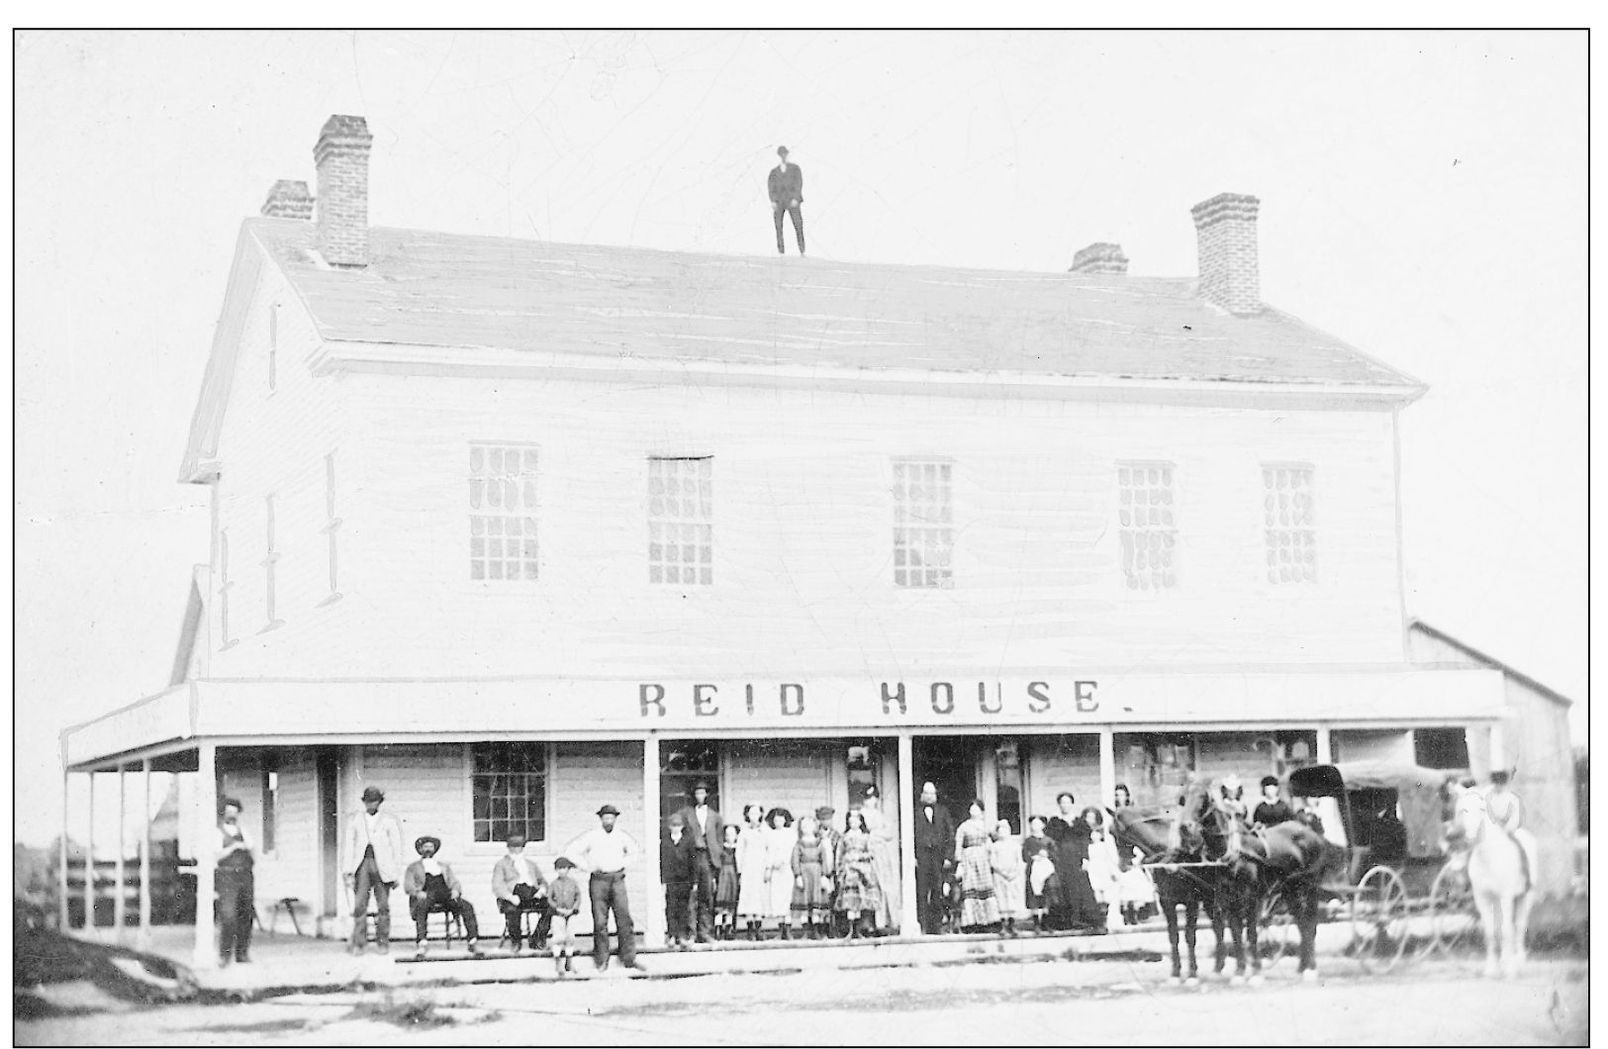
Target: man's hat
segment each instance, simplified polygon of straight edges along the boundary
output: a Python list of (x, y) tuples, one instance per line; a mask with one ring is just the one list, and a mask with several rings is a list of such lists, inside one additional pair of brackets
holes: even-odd
[(415, 851), (422, 853), (424, 843), (428, 842), (433, 843), (438, 853), (442, 845), (440, 839), (431, 835), (425, 835), (416, 839), (415, 844)]
[(374, 786), (369, 786), (363, 791), (362, 798), (363, 802), (374, 801), (382, 801), (386, 798), (383, 790)]
[(612, 804), (605, 804), (598, 809), (596, 814), (600, 817), (606, 815), (620, 815), (620, 811)]
[(828, 818), (835, 814), (834, 806), (824, 805), (816, 808), (814, 815), (817, 820), (823, 820)]
[(786, 145), (778, 147), (777, 152), (778, 155), (784, 157), (790, 153)]
[(707, 792), (712, 789), (707, 781), (703, 780), (699, 780), (688, 790), (688, 796), (690, 796), (700, 789), (704, 790)]
[(560, 856), (553, 864), (555, 870), (559, 871), (567, 869), (576, 869), (576, 864), (566, 857)]

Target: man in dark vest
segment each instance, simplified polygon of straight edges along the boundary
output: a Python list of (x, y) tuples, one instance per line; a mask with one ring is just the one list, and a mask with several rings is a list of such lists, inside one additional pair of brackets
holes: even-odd
[(440, 839), (427, 835), (416, 839), (415, 848), (420, 857), (404, 871), (403, 888), (409, 899), (410, 911), (416, 926), (416, 952), (421, 958), (426, 950), (428, 915), (433, 912), (444, 912), (458, 917), (462, 922), (469, 953), (479, 955), (477, 918), (472, 904), (463, 898), (461, 883), (449, 865), (435, 858), (440, 848)]
[(779, 165), (770, 172), (768, 178), (768, 193), (773, 209), (773, 216), (778, 254), (785, 254), (783, 227), (783, 213), (790, 215), (795, 233), (799, 255), (805, 254), (805, 237), (801, 210), (803, 181), (801, 168), (788, 162), (789, 149), (782, 145), (777, 151), (780, 161)]
[(935, 934), (941, 931), (944, 884), (954, 859), (956, 827), (948, 811), (938, 800), (935, 785), (928, 781), (923, 787), (915, 812), (916, 893), (919, 925), (923, 934)]
[(691, 842), (693, 865), (693, 880), (692, 897), (696, 927), (696, 943), (707, 943), (712, 937), (715, 886), (718, 879), (718, 867), (724, 834), (724, 825), (720, 812), (708, 803), (710, 788), (707, 781), (697, 781), (691, 792), (692, 804), (679, 810)]
[(225, 796), (220, 805), (218, 850), (216, 854), (215, 885), (217, 893), (217, 911), (220, 928), (219, 952), (221, 965), (226, 966), (232, 961), (250, 963), (249, 950), (254, 916), (254, 864), (252, 848), (237, 820), (242, 809), (240, 800)]

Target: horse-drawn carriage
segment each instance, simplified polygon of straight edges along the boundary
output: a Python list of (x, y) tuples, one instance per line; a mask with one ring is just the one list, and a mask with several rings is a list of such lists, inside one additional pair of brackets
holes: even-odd
[[(1335, 799), (1342, 826), (1330, 838), (1343, 837), (1349, 853), (1344, 878), (1327, 880), (1320, 888), (1333, 907), (1348, 909), (1353, 935), (1349, 952), (1370, 970), (1389, 971), (1402, 959), (1410, 942), (1420, 943), (1420, 952), (1449, 951), (1470, 938), (1478, 925), (1464, 872), (1447, 864), (1442, 845), (1445, 800), (1442, 792), (1447, 773), (1406, 764), (1350, 763), (1302, 767), (1288, 776), (1289, 793), (1297, 797)], [(1275, 890), (1261, 900), (1259, 919), (1265, 965), (1275, 963), (1293, 944), (1295, 933), (1286, 900)]]

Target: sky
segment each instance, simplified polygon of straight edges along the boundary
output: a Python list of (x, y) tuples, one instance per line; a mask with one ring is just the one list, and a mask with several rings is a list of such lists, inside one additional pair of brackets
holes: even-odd
[(685, 251), (765, 255), (774, 249), (764, 179), (782, 143), (806, 173), (806, 218), (813, 257), (1062, 272), (1082, 245), (1119, 241), (1135, 275), (1193, 276), (1196, 262), (1190, 206), (1223, 190), (1259, 195), (1262, 299), (1426, 382), (1430, 392), (1404, 413), (1401, 463), (1408, 611), (1576, 699), (1575, 741), (1584, 742), (1587, 658), (1587, 48), (1583, 32), (1340, 32), (141, 32), (21, 32), (15, 44), (15, 837), (45, 844), (60, 830), (59, 730), (167, 686), (193, 565), (208, 557), (205, 490), (176, 479), (241, 220), (255, 214), (275, 178), (313, 179), (311, 147), (330, 113), (364, 114), (374, 135), (369, 219), (376, 225)]

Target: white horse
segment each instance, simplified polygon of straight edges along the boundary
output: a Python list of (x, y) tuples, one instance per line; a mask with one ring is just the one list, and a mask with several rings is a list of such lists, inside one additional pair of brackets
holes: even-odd
[(1520, 842), (1489, 817), (1482, 807), (1472, 807), (1459, 815), (1463, 832), (1471, 850), (1467, 870), (1472, 894), (1484, 933), (1487, 954), (1485, 976), (1492, 977), (1498, 974), (1498, 950), (1500, 946), (1503, 975), (1515, 976), (1526, 957), (1525, 943), (1533, 889), (1533, 872), (1527, 871), (1525, 851)]

